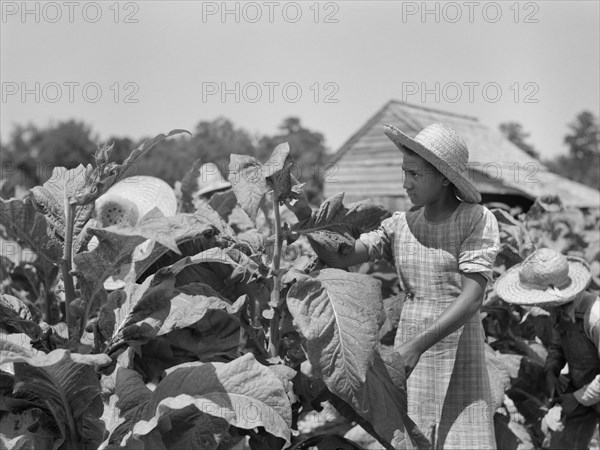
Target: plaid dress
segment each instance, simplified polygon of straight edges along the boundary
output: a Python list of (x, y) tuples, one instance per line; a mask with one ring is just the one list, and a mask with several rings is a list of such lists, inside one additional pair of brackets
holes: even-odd
[[(497, 222), (492, 213), (480, 204), (461, 203), (450, 217), (440, 222), (429, 222), (424, 215), (424, 208), (397, 213), (383, 221), (378, 229), (360, 236), (361, 241), (368, 247), (370, 259), (384, 258), (394, 262), (404, 291), (413, 294), (413, 298), (408, 297), (404, 305), (395, 341), (395, 348), (430, 327), (461, 292), (461, 272), (481, 273), (491, 284), (493, 263), (499, 248), (499, 235)], [(443, 339), (423, 353), (408, 381), (408, 413), (423, 433), (431, 439), (436, 449), (485, 449), (496, 448), (494, 435), (493, 418), (497, 405), (493, 405), (484, 351), (484, 334), (479, 315), (475, 314), (463, 327)]]

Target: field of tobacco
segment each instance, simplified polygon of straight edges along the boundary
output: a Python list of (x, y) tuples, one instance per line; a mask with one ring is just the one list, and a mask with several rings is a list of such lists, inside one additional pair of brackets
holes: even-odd
[[(114, 185), (132, 174), (139, 159), (165, 138), (182, 132), (178, 129), (142, 144), (121, 164), (107, 162), (111, 147), (98, 149), (94, 164), (69, 170), (57, 166), (49, 180), (22, 199), (0, 200), (1, 276), (0, 329), (0, 417), (2, 448), (15, 449), (305, 449), (403, 448), (404, 430), (417, 448), (432, 447), (409, 418), (403, 360), (391, 347), (403, 299), (394, 269), (382, 261), (345, 270), (327, 268), (310, 247), (346, 254), (360, 233), (374, 229), (390, 212), (368, 201), (344, 204), (342, 194), (329, 198), (308, 218), (299, 222), (280, 205), (301, 195), (302, 186), (292, 175), (288, 144), (277, 145), (266, 163), (245, 155), (231, 155), (229, 170), (230, 189), (203, 200), (197, 194), (197, 165), (182, 179), (177, 214), (165, 217), (157, 208), (135, 221), (102, 227), (94, 210), (95, 201)], [(489, 286), (482, 311), (494, 397), (497, 440), (501, 448), (540, 448), (547, 433), (548, 400), (543, 389), (543, 364), (550, 320), (541, 309), (512, 307), (499, 300)], [(594, 274), (593, 290), (600, 288), (599, 216), (564, 207), (556, 197), (538, 199), (529, 212), (517, 219), (502, 210), (493, 210), (500, 224), (502, 245), (496, 268), (498, 275), (541, 245), (587, 258)], [(318, 416), (323, 407), (332, 414)]]

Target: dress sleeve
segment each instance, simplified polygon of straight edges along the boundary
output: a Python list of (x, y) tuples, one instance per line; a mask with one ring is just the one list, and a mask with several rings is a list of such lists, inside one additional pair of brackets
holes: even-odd
[(496, 256), (499, 251), (500, 246), (498, 225), (495, 217), (486, 207), (482, 207), (475, 210), (474, 215), (473, 222), (471, 222), (471, 231), (461, 246), (459, 256), (459, 270), (468, 273), (479, 273), (486, 278), (488, 284), (492, 282), (493, 268)]
[(396, 212), (390, 217), (384, 220), (376, 230), (361, 234), (359, 238), (366, 247), (367, 247), (370, 261), (378, 259), (385, 259), (393, 263), (393, 236), (397, 229), (399, 219), (403, 213), (401, 212)]

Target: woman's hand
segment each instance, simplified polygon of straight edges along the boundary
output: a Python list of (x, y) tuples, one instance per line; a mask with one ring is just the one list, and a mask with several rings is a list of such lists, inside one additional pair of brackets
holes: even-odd
[(407, 341), (399, 346), (396, 351), (401, 354), (404, 362), (405, 368), (406, 377), (408, 378), (412, 372), (419, 361), (421, 356), (422, 352), (418, 347), (413, 341)]

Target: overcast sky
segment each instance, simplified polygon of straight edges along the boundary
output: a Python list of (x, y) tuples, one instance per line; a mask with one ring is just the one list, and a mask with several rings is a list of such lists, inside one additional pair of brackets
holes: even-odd
[(479, 2), (427, 2), (379, 1), (295, 2), (191, 2), (142, 1), (132, 2), (2, 2), (0, 77), (2, 82), (0, 137), (4, 143), (15, 125), (30, 122), (40, 126), (71, 118), (86, 121), (103, 140), (112, 135), (140, 138), (179, 128), (193, 130), (198, 121), (225, 117), (252, 133), (271, 134), (286, 116), (298, 116), (307, 127), (324, 133), (329, 149), (336, 150), (390, 99), (474, 116), (493, 128), (506, 121), (519, 121), (531, 135), (530, 140), (545, 158), (567, 151), (562, 141), (575, 115), (585, 109), (599, 115), (600, 1)]

